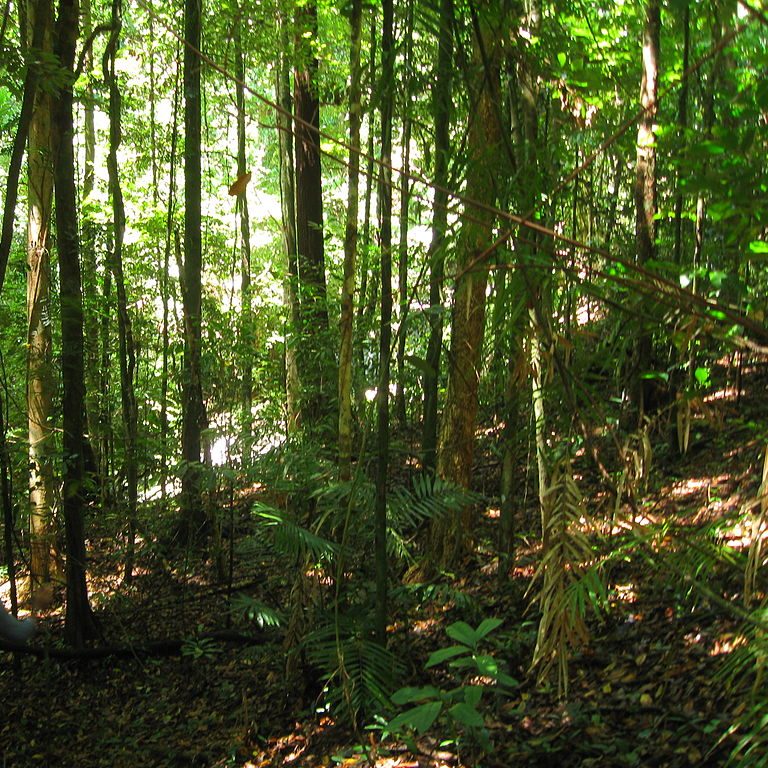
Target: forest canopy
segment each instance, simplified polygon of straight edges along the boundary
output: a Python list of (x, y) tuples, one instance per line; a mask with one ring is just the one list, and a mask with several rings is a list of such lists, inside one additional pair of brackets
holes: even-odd
[[(763, 559), (768, 426), (760, 402), (766, 382), (768, 270), (768, 15), (760, 4), (743, 0), (551, 0), (343, 0), (186, 0), (174, 4), (149, 0), (7, 0), (0, 30), (0, 204), (0, 471), (8, 606), (63, 619), (63, 639), (79, 654), (108, 646), (98, 619), (107, 593), (140, 601), (146, 576), (163, 572), (191, 588), (191, 570), (224, 590), (227, 612), (278, 632), (288, 681), (319, 674), (332, 716), (348, 724), (387, 723), (381, 738), (449, 724), (480, 752), (490, 749), (485, 715), (467, 669), (502, 696), (517, 688), (520, 671), (564, 701), (571, 695), (572, 664), (616, 605), (623, 568), (648, 562), (655, 577), (689, 584), (687, 598), (739, 626), (751, 657), (729, 673), (735, 690), (746, 691), (765, 648)], [(446, 631), (455, 644), (428, 657), (427, 670), (450, 661), (462, 682), (453, 692), (406, 688), (396, 633), (416, 604), (431, 616), (442, 603), (458, 613)], [(740, 498), (709, 517), (663, 506), (665, 479), (726, 460), (742, 448)], [(536, 620), (523, 645), (526, 662), (512, 671), (478, 650), (506, 622), (520, 629), (524, 609)], [(766, 742), (758, 723), (768, 705), (756, 682), (754, 702), (738, 712), (724, 755), (755, 755)], [(479, 573), (506, 601), (501, 614), (464, 614), (456, 583)], [(258, 571), (280, 574), (273, 591), (238, 589)], [(733, 527), (750, 532), (739, 548), (732, 544)]]

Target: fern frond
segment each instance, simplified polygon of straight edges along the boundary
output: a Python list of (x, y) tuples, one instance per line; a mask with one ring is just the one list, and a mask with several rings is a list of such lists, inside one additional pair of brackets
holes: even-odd
[(271, 532), (273, 546), (282, 554), (293, 559), (301, 558), (308, 556), (317, 561), (330, 559), (338, 553), (338, 545), (300, 525), (287, 513), (257, 501), (252, 507), (252, 511), (256, 519), (265, 530)]
[(375, 713), (380, 713), (388, 709), (391, 695), (405, 671), (402, 661), (388, 650), (372, 640), (362, 631), (354, 631), (355, 621), (339, 618), (341, 632), (337, 633), (335, 626), (331, 624), (319, 628), (306, 637), (305, 645), (309, 659), (321, 672), (325, 682), (324, 693), (327, 705), (333, 714), (351, 722), (357, 721), (361, 715), (368, 717)]
[(586, 642), (589, 636), (585, 620), (587, 606), (594, 607), (602, 603), (604, 592), (597, 568), (593, 561), (593, 549), (588, 539), (581, 529), (581, 522), (584, 517), (583, 498), (572, 473), (569, 458), (564, 458), (554, 468), (550, 484), (544, 495), (544, 503), (550, 506), (545, 517), (548, 522), (543, 538), (544, 544), (541, 562), (534, 577), (534, 583), (541, 583), (537, 598), (540, 604), (541, 616), (532, 667), (538, 667), (540, 679), (546, 676), (557, 666), (558, 689), (561, 696), (566, 696), (568, 689), (568, 652)]

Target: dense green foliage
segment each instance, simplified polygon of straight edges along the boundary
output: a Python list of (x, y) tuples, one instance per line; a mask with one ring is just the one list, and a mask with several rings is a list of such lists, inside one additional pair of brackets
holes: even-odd
[[(289, 680), (304, 662), (318, 670), (330, 711), (355, 724), (386, 714), (390, 730), (423, 732), (442, 721), (485, 749), (491, 746), (479, 709), (484, 689), (514, 683), (477, 645), (496, 623), (454, 624), (448, 629), (460, 657), (458, 688), (403, 688), (393, 704), (417, 706), (395, 716), (390, 696), (407, 671), (383, 645), (388, 568), (395, 613), (409, 603), (396, 588), (461, 572), (480, 524), (479, 508), (498, 507), (498, 585), (506, 590), (524, 537), (538, 539), (540, 633), (533, 657), (543, 685), (554, 671), (560, 693), (568, 692), (569, 659), (589, 637), (588, 622), (608, 606), (613, 573), (633, 546), (650, 553), (665, 531), (640, 532), (641, 500), (660, 465), (672, 463), (722, 428), (721, 400), (741, 401), (744, 379), (766, 363), (768, 279), (768, 17), (747, 2), (670, 0), (663, 2), (653, 138), (638, 148), (641, 76), (648, 70), (648, 2), (456, 0), (449, 20), (439, 0), (397, 2), (382, 54), (383, 3), (363, 4), (361, 50), (349, 50), (352, 3), (226, 0), (202, 3), (202, 97), (201, 160), (202, 324), (199, 338), (202, 448), (198, 461), (184, 457), (185, 358), (195, 346), (184, 311), (191, 216), (184, 217), (184, 5), (145, 0), (125, 4), (118, 31), (116, 6), (94, 0), (83, 15), (74, 86), (76, 183), (83, 286), (88, 441), (94, 457), (83, 494), (87, 538), (107, 535), (131, 577), (134, 537), (164, 552), (180, 546), (177, 495), (190, 464), (200, 470), (200, 508), (217, 576), (231, 585), (234, 553), (255, 563), (278, 561), (292, 575), (287, 606), (266, 605), (248, 596), (235, 603), (239, 614), (285, 628)], [(29, 479), (26, 188), (23, 173), (9, 266), (0, 297), (0, 387), (17, 530), (27, 532)], [(697, 531), (698, 544), (660, 565), (698, 587), (725, 565), (748, 576), (744, 606), (731, 614), (746, 626), (745, 652), (724, 673), (735, 689), (760, 671), (765, 651), (762, 534), (767, 505), (754, 488), (755, 499), (733, 516), (755, 533), (752, 544), (729, 559), (722, 532)], [(39, 68), (41, 89), (58, 101), (68, 80), (55, 54), (28, 50), (25, 3), (7, 3), (0, 40), (0, 172), (7, 174), (29, 66)], [(352, 478), (338, 477), (338, 374), (350, 154), (359, 151), (360, 181), (352, 344)], [(296, 221), (286, 221), (284, 169), (294, 161), (280, 141), (280, 78), (291, 70), (298, 97), (319, 110), (319, 131), (295, 121), (293, 134), (319, 142), (321, 174), (298, 177)], [(61, 320), (58, 236), (51, 243), (52, 300), (46, 319), (53, 331), (53, 464), (57, 493), (72, 457), (64, 455)], [(758, 684), (738, 726), (744, 756), (763, 766), (765, 700)], [(421, 421), (430, 386), (445, 413), (437, 463), (422, 453)], [(349, 80), (353, 64), (361, 73), (360, 149), (349, 146)], [(641, 256), (638, 204), (653, 205), (653, 258)], [(652, 150), (654, 200), (638, 200), (640, 153)], [(107, 168), (111, 145), (124, 201), (124, 239)], [(763, 449), (768, 429), (763, 415), (743, 422), (748, 438)], [(137, 399), (137, 441), (126, 418), (126, 374)], [(601, 535), (624, 524), (638, 539), (607, 541)], [(448, 152), (437, 147), (440, 119), (448, 123)], [(297, 223), (307, 245), (285, 252)], [(437, 325), (444, 334), (437, 359), (428, 346)], [(52, 512), (57, 537), (63, 534), (61, 497)], [(90, 141), (96, 146), (93, 189), (88, 190)], [(126, 502), (137, 482), (138, 520)], [(203, 658), (209, 648), (202, 640), (189, 654)], [(117, 241), (122, 244), (119, 276), (113, 261)], [(389, 378), (395, 408), (385, 409)]]

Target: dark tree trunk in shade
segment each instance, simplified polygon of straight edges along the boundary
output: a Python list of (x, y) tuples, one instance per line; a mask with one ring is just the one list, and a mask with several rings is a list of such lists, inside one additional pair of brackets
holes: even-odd
[(80, 647), (95, 636), (96, 629), (88, 598), (86, 579), (86, 560), (84, 518), (86, 474), (85, 469), (85, 409), (83, 316), (73, 138), (73, 92), (75, 49), (79, 26), (77, 0), (60, 0), (57, 18), (54, 51), (67, 77), (67, 82), (57, 93), (54, 103), (54, 129), (57, 147), (54, 175), (56, 216), (60, 282), (62, 349), (61, 358), (63, 393), (62, 398), (63, 422), (63, 457), (64, 469), (62, 499), (65, 527), (66, 551), (66, 607), (65, 636), (72, 645)]

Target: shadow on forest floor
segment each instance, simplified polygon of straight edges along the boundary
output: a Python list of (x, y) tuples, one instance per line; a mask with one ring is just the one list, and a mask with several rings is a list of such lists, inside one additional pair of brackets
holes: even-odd
[[(411, 685), (427, 683), (424, 662), (435, 649), (447, 645), (445, 628), (460, 618), (475, 626), (483, 617), (495, 616), (505, 620), (494, 650), (521, 684), (511, 694), (489, 702), (485, 722), (495, 750), (484, 755), (468, 746), (460, 761), (453, 748), (424, 735), (409, 747), (394, 740), (377, 747), (374, 731), (351, 732), (318, 711), (321, 685), (315, 679), (286, 683), (281, 633), (265, 631), (253, 645), (233, 634), (206, 640), (204, 633), (227, 629), (226, 590), (211, 581), (212, 567), (183, 574), (154, 548), (145, 545), (137, 564), (137, 576), (129, 590), (117, 584), (114, 538), (94, 542), (92, 598), (105, 637), (122, 639), (124, 655), (97, 659), (62, 660), (54, 657), (7, 656), (0, 675), (0, 752), (6, 767), (92, 768), (134, 766), (347, 766), (371, 764), (405, 768), (470, 765), (495, 766), (680, 766), (724, 764), (735, 741), (722, 735), (744, 710), (747, 691), (727, 686), (722, 661), (743, 639), (739, 625), (723, 604), (741, 601), (740, 572), (723, 568), (707, 575), (704, 595), (693, 580), (681, 578), (667, 552), (693, 558), (705, 539), (699, 535), (706, 526), (732, 518), (734, 525), (719, 525), (716, 535), (738, 551), (747, 532), (737, 524), (741, 507), (757, 494), (764, 446), (750, 420), (749, 407), (762, 408), (763, 381), (752, 381), (756, 395), (739, 407), (724, 402), (726, 416), (717, 431), (703, 426), (685, 458), (670, 455), (656, 465), (646, 494), (637, 500), (642, 519), (621, 527), (621, 510), (603, 547), (626, 552), (611, 565), (609, 583), (610, 611), (590, 621), (591, 639), (571, 660), (568, 703), (558, 700), (553, 688), (536, 686), (528, 671), (536, 636), (536, 611), (525, 596), (538, 557), (536, 546), (527, 550), (521, 538), (512, 581), (499, 588), (492, 545), (494, 524), (492, 508), (485, 514), (475, 554), (435, 601), (395, 609), (390, 640), (396, 655), (407, 662)], [(292, 582), (275, 562), (239, 559), (235, 573), (235, 587), (271, 605), (284, 605)], [(42, 618), (34, 647), (58, 646), (63, 617), (54, 611)], [(189, 638), (162, 653), (139, 653), (149, 639)], [(582, 487), (598, 509), (600, 489)], [(647, 531), (642, 547), (636, 532)], [(532, 532), (537, 512), (529, 510)]]

